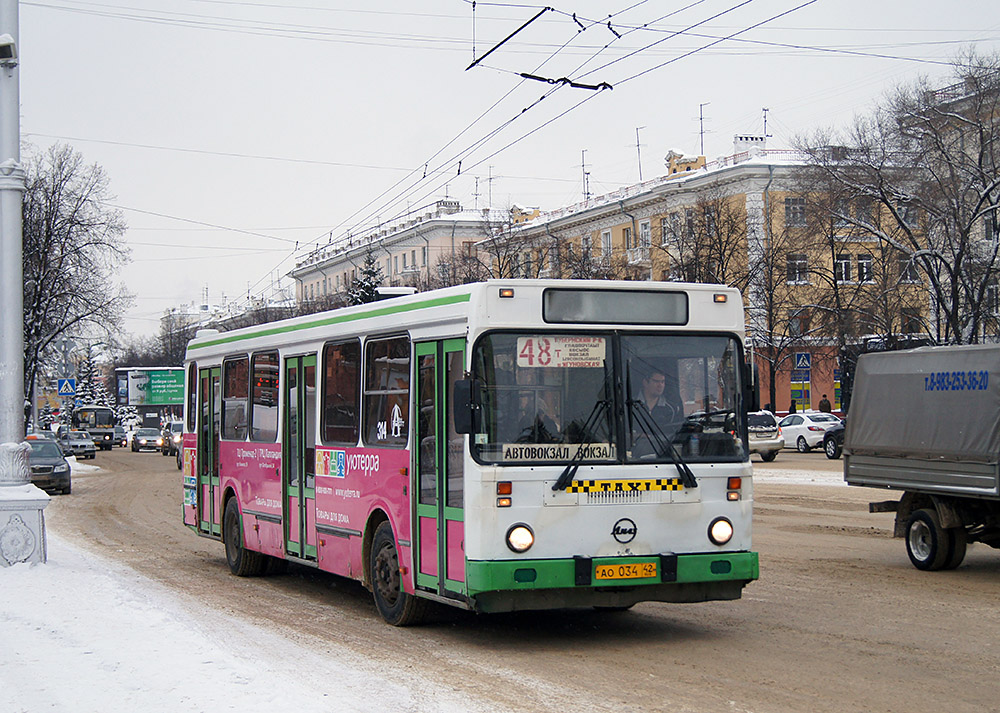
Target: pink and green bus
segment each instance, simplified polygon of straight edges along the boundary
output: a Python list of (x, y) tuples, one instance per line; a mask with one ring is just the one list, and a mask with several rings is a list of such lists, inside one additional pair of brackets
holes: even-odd
[(485, 612), (574, 607), (625, 609), (642, 601), (687, 602), (737, 599), (759, 571), (757, 554), (751, 549), (752, 474), (747, 445), (747, 409), (754, 410), (756, 395), (743, 350), (744, 316), (739, 291), (715, 285), (610, 281), (494, 280), (386, 300), (223, 333), (203, 329), (188, 346), (183, 463), (185, 524), (200, 535), (223, 542), (229, 567), (236, 576), (261, 575), (289, 561), (359, 580), (372, 591), (377, 610), (392, 625), (418, 623), (431, 602)]

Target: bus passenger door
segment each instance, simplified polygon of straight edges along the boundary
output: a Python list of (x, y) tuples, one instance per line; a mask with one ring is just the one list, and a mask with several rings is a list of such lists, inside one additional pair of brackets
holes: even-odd
[(221, 535), (221, 528), (219, 464), (219, 441), (221, 421), (221, 368), (215, 367), (200, 370), (198, 397), (198, 431), (197, 454), (198, 484), (198, 531), (208, 534)]
[(416, 461), (411, 486), (416, 496), (416, 524), (413, 534), (417, 585), (441, 595), (466, 593), (465, 573), (464, 521), (464, 437), (455, 432), (453, 416), (453, 386), (464, 374), (465, 341), (460, 339), (415, 344), (418, 386), (415, 390), (417, 427), (414, 448)]
[(287, 553), (304, 559), (315, 560), (317, 556), (315, 508), (316, 354), (285, 359), (285, 370), (283, 442), (283, 520), (285, 524), (285, 548)]

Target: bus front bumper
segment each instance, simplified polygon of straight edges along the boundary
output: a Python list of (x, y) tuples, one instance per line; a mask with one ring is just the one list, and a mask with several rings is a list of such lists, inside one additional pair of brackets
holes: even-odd
[(746, 585), (759, 577), (759, 561), (757, 552), (728, 552), (724, 553), (622, 557), (503, 561), (468, 561), (466, 568), (468, 595), (478, 611), (491, 612), (582, 606), (620, 608), (644, 601), (689, 602), (738, 599)]

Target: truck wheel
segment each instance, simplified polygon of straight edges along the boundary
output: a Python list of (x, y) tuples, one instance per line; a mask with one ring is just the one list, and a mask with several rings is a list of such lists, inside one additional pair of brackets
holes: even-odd
[(824, 450), (828, 459), (838, 459), (841, 454), (841, 447), (834, 438), (828, 438), (824, 444)]
[(942, 569), (954, 569), (958, 567), (964, 559), (967, 549), (967, 534), (964, 527), (947, 528), (946, 532), (950, 535), (950, 552)]
[(766, 462), (770, 462), (774, 461), (778, 453), (777, 451), (769, 451), (767, 452), (761, 452), (760, 454), (762, 461)]
[(811, 449), (804, 437), (799, 436), (796, 443), (798, 452), (803, 453), (808, 453)]
[(262, 574), (265, 565), (264, 554), (246, 549), (243, 543), (242, 524), (238, 505), (235, 497), (229, 500), (225, 509), (223, 528), (224, 540), (227, 562), (233, 574), (239, 576), (254, 576)]
[(376, 530), (370, 555), (371, 582), (373, 595), (377, 609), (386, 622), (395, 626), (406, 626), (419, 623), (425, 615), (427, 600), (418, 598), (403, 591), (397, 550), (389, 521), (380, 524)]
[(942, 569), (948, 560), (949, 552), (949, 544), (954, 539), (947, 530), (941, 527), (936, 511), (928, 508), (924, 508), (915, 511), (910, 515), (907, 525), (906, 543), (907, 551), (912, 564), (918, 569), (928, 571), (934, 571)]

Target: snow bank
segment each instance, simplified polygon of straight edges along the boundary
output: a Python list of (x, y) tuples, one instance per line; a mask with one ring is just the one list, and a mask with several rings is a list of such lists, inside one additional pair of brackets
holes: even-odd
[(114, 563), (86, 553), (49, 534), (48, 563), (31, 566), (23, 564), (0, 569), (0, 711), (7, 713), (69, 712), (76, 713), (175, 713), (179, 711), (256, 711), (310, 713), (392, 710), (461, 712), (484, 709), (482, 705), (452, 692), (430, 693), (424, 685), (418, 694), (389, 679), (394, 674), (375, 661), (350, 658), (350, 654), (319, 653), (260, 627), (214, 612), (198, 617), (165, 587)]

